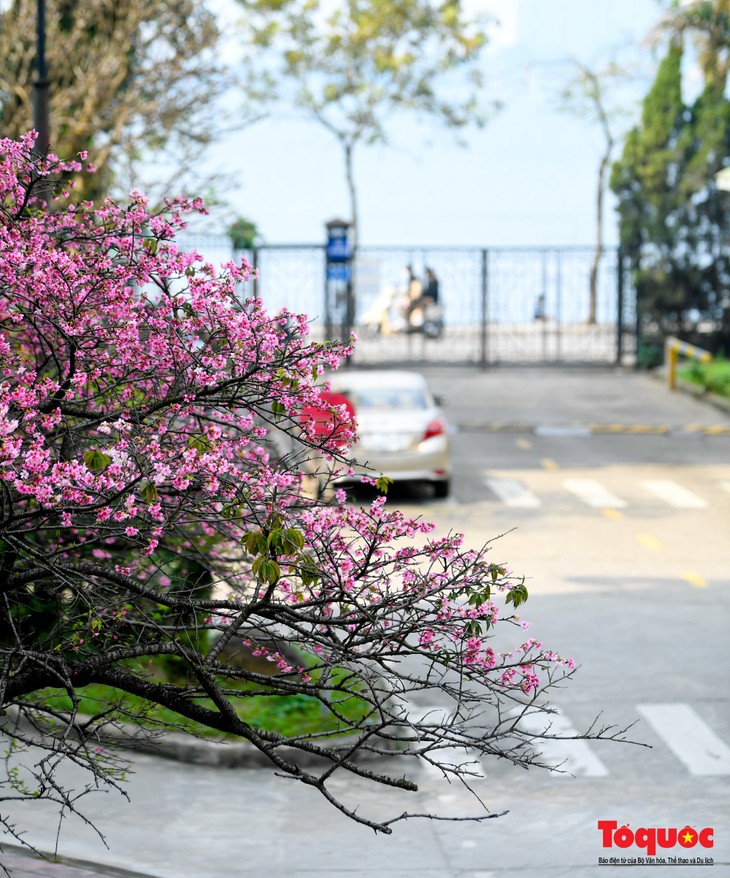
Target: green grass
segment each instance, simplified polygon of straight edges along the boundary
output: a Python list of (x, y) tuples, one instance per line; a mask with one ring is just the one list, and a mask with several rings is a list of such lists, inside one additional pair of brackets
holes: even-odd
[(718, 357), (711, 362), (707, 364), (693, 362), (678, 371), (678, 376), (682, 379), (703, 388), (707, 391), (730, 400), (730, 362), (723, 357)]
[[(285, 695), (247, 694), (248, 684), (229, 688), (240, 688), (241, 695), (231, 699), (240, 719), (257, 728), (287, 736), (320, 733), (335, 734), (346, 729), (346, 724), (335, 715), (328, 705), (311, 696), (300, 694)], [(220, 739), (224, 737), (221, 733), (198, 724), (168, 709), (104, 685), (92, 684), (76, 691), (79, 712), (91, 716), (110, 710), (113, 716), (121, 721), (130, 722), (133, 716), (143, 716), (145, 725), (157, 727), (164, 725), (174, 726), (173, 731), (181, 730), (204, 737)], [(344, 692), (329, 693), (331, 706), (347, 720), (358, 722), (367, 715), (369, 706), (364, 700)], [(71, 710), (71, 700), (64, 690), (47, 689), (39, 694), (42, 701), (58, 710)], [(200, 698), (194, 701), (211, 709), (213, 704), (207, 699)], [(336, 670), (332, 679), (345, 679), (346, 671)], [(347, 689), (357, 688), (351, 683)], [(257, 693), (262, 687), (256, 686)]]

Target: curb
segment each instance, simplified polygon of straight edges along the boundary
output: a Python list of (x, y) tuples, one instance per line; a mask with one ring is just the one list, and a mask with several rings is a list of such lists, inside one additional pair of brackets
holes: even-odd
[(31, 875), (41, 878), (86, 878), (87, 875), (100, 876), (104, 878), (156, 878), (148, 873), (144, 873), (120, 867), (83, 859), (41, 851), (2, 842), (0, 853), (2, 857), (2, 867), (8, 868), (11, 878), (18, 871), (23, 877)]
[[(106, 730), (98, 736), (100, 741), (124, 749), (144, 753), (171, 760), (212, 767), (231, 768), (272, 768), (271, 758), (252, 744), (244, 742), (209, 741), (181, 733), (167, 733), (153, 734), (141, 732), (137, 727), (131, 726), (128, 730), (124, 728)], [(326, 762), (324, 756), (282, 745), (275, 748), (277, 753), (286, 760), (303, 767), (318, 765)], [(355, 739), (346, 737), (332, 737), (330, 746), (333, 751), (347, 751), (353, 744)], [(384, 758), (384, 753), (357, 752), (352, 761), (363, 762)]]
[[(730, 400), (709, 391), (705, 388), (691, 382), (689, 382), (677, 376), (676, 379), (676, 391), (693, 397), (699, 401), (707, 404), (727, 414), (730, 414)], [(667, 386), (667, 376), (665, 367), (658, 367), (650, 372), (651, 377)]]
[[(186, 763), (224, 768), (272, 768), (272, 759), (252, 743), (235, 741), (212, 741), (179, 732), (168, 732), (145, 729), (135, 725), (120, 723), (97, 731), (87, 739), (112, 747)], [(308, 767), (327, 764), (329, 760), (324, 756), (282, 744), (271, 748), (280, 756), (293, 764), (303, 767)], [(349, 757), (357, 764), (381, 760), (399, 752), (397, 746), (389, 744), (388, 740), (377, 740), (378, 751), (358, 750)], [(360, 736), (346, 735), (333, 735), (320, 738), (319, 745), (331, 751), (335, 759), (338, 753), (349, 752)]]
[[(523, 434), (545, 437), (571, 438), (598, 435), (644, 435), (648, 436), (665, 435), (710, 435), (715, 436), (730, 435), (730, 424), (712, 424), (706, 425), (690, 424), (682, 425), (654, 424), (598, 423), (558, 425), (538, 425), (518, 423), (472, 421), (474, 422), (461, 422), (456, 425), (460, 432)], [(726, 410), (730, 415), (730, 403)]]
[(730, 415), (730, 401), (703, 388), (679, 378), (676, 379), (677, 390), (688, 395), (690, 395), (702, 402), (704, 402)]

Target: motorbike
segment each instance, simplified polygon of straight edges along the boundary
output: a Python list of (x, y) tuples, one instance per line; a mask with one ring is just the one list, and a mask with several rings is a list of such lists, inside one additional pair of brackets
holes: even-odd
[(407, 294), (395, 286), (386, 286), (379, 294), (361, 318), (360, 327), (363, 334), (372, 337), (400, 334), (421, 334), (430, 339), (438, 339), (444, 334), (444, 312), (442, 306), (435, 302), (428, 300), (410, 310)]

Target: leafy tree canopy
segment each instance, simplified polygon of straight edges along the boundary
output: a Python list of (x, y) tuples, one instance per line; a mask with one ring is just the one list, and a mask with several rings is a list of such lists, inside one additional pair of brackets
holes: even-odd
[[(92, 150), (98, 174), (79, 178), (75, 198), (97, 197), (107, 193), (114, 180), (135, 175), (141, 154), (163, 150), (176, 157), (178, 169), (190, 167), (187, 158), (209, 142), (215, 131), (213, 103), (228, 81), (215, 55), (220, 33), (213, 15), (194, 0), (46, 0), (46, 53), (51, 95), (51, 145), (56, 154), (73, 155), (83, 150)], [(32, 93), (36, 70), (36, 0), (14, 0), (0, 12), (0, 129), (5, 136), (17, 138), (33, 126)]]
[(234, 249), (243, 250), (251, 250), (260, 245), (264, 241), (261, 234), (255, 223), (243, 217), (239, 216), (228, 226), (228, 236), (231, 240)]
[(691, 102), (686, 102), (682, 90), (683, 42), (676, 34), (671, 40), (643, 105), (641, 121), (627, 136), (621, 158), (615, 163), (610, 184), (618, 197), (621, 239), (628, 255), (637, 289), (638, 305), (648, 331), (663, 334), (692, 331), (701, 323), (722, 333), (730, 331), (730, 267), (726, 245), (730, 204), (715, 184), (715, 174), (730, 162), (730, 103), (725, 94), (725, 79), (716, 75), (716, 66), (707, 66), (708, 75), (701, 93)]
[(468, 16), (458, 0), (435, 3), (430, 0), (348, 0), (334, 5), (318, 0), (258, 0), (245, 4), (244, 44), (250, 44), (249, 62), (256, 63), (275, 92), (283, 93), (336, 137), (343, 147), (355, 235), (357, 231), (357, 206), (352, 153), (359, 144), (388, 143), (390, 119), (403, 111), (413, 111), (451, 129), (484, 122), (487, 103), (483, 97), (484, 84), (478, 63), (487, 39), (484, 21)]

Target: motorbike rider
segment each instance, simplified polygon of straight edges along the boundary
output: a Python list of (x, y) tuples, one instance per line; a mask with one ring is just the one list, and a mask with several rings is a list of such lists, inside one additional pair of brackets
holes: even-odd
[[(432, 268), (426, 267), (425, 271), (426, 277), (426, 282), (425, 286), (414, 276), (415, 284), (409, 285), (409, 302), (407, 310), (407, 321), (412, 327), (414, 323), (413, 317), (416, 312), (424, 312), (428, 305), (433, 304), (437, 304), (439, 300), (439, 282), (435, 273)], [(411, 291), (415, 286), (416, 283), (418, 285), (415, 296), (411, 296)], [(412, 272), (410, 266), (408, 266), (408, 271)]]

